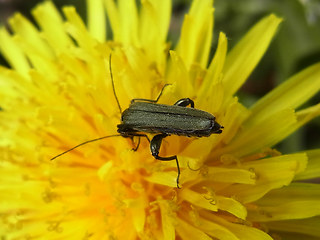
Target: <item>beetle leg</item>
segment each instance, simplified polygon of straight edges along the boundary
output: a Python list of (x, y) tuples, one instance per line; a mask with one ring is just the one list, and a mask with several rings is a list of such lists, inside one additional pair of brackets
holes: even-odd
[(189, 104), (191, 108), (194, 108), (194, 101), (189, 98), (185, 98), (178, 100), (174, 105), (183, 107), (187, 107)]
[(172, 84), (165, 84), (160, 92), (158, 96), (155, 100), (150, 99), (136, 98), (131, 100), (131, 104), (137, 101), (148, 102), (157, 103), (161, 96), (163, 92), (163, 91), (165, 88), (166, 87)]
[[(140, 143), (140, 136), (138, 136), (138, 142), (136, 146), (132, 148), (133, 151), (137, 151), (139, 147)], [(134, 143), (133, 136), (131, 137), (132, 143), (133, 147), (134, 145)]]
[(176, 181), (177, 185), (177, 188), (180, 188), (179, 184), (180, 170), (178, 159), (176, 155), (168, 157), (162, 157), (158, 155), (159, 153), (162, 141), (162, 139), (168, 136), (168, 134), (159, 134), (155, 136), (154, 136), (150, 143), (150, 148), (151, 152), (154, 157), (155, 158), (162, 161), (169, 161), (174, 160), (176, 161), (178, 174)]
[(131, 134), (123, 135), (121, 136), (125, 137), (129, 137), (132, 141), (133, 146), (134, 144), (133, 137), (139, 137), (138, 140), (137, 146), (136, 146), (132, 148), (133, 151), (137, 151), (139, 147), (140, 143), (140, 137), (144, 137), (148, 140), (149, 144), (151, 142), (149, 138), (146, 134), (132, 133)]
[(151, 142), (149, 138), (146, 134), (135, 134), (131, 136), (145, 137), (147, 139), (149, 143)]

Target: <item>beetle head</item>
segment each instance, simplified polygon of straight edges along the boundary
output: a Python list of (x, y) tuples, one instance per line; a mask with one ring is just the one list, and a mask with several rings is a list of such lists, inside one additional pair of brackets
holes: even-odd
[(215, 133), (218, 134), (222, 133), (222, 130), (224, 127), (220, 125), (220, 124), (215, 121), (214, 122), (214, 123), (211, 129), (211, 133)]

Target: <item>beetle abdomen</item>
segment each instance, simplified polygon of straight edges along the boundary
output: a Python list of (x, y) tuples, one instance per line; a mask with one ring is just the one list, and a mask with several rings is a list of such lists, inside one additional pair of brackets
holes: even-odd
[(122, 117), (122, 123), (118, 125), (118, 133), (133, 132), (162, 133), (189, 136), (210, 136), (212, 127), (215, 123), (214, 118), (212, 115), (203, 111), (191, 108), (158, 104), (144, 103), (134, 103), (134, 107), (130, 107), (123, 112)]

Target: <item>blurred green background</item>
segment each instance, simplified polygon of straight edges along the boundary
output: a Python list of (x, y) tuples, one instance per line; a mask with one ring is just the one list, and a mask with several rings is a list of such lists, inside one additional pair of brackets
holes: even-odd
[[(320, 61), (320, 0), (315, 0), (215, 0), (215, 23), (214, 34), (215, 38), (212, 46), (212, 54), (216, 46), (218, 33), (221, 31), (225, 32), (228, 38), (229, 49), (236, 44), (246, 32), (260, 19), (268, 14), (273, 13), (283, 18), (284, 20), (276, 36), (267, 52), (247, 82), (242, 88), (238, 95), (243, 103), (247, 106), (252, 105), (255, 101), (285, 80), (289, 77), (306, 67), (312, 64)], [(283, 153), (287, 153), (307, 149), (320, 148), (320, 118), (317, 118), (307, 125), (292, 135), (276, 147)], [(30, 11), (40, 0), (0, 0), (0, 25), (6, 25), (6, 19), (17, 11), (21, 12), (30, 19), (32, 19)], [(169, 40), (175, 43), (179, 37), (181, 25), (185, 14), (190, 6), (191, 0), (173, 0), (173, 14), (169, 36)], [(78, 12), (86, 19), (85, 0), (52, 0), (58, 8), (71, 4), (76, 6)], [(302, 107), (313, 105), (320, 102), (320, 93)], [(0, 65), (6, 65), (5, 60), (0, 56)]]

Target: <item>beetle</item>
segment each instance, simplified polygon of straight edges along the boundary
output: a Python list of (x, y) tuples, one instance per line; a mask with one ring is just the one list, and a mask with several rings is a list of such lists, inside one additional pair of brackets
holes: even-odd
[[(122, 111), (121, 106), (117, 97), (115, 90), (111, 64), (111, 54), (109, 57), (109, 68), (113, 91), (121, 116), (121, 123), (117, 125), (117, 132), (120, 134), (106, 136), (90, 140), (82, 143), (52, 158), (52, 160), (72, 150), (90, 142), (96, 141), (112, 137), (120, 136), (133, 139), (135, 137), (139, 137), (137, 146), (132, 150), (136, 151), (140, 144), (140, 137), (144, 137), (149, 141), (151, 154), (156, 160), (167, 161), (175, 160), (177, 165), (177, 170), (178, 174), (176, 180), (177, 188), (180, 188), (179, 184), (180, 170), (178, 159), (176, 155), (164, 157), (159, 155), (161, 145), (163, 139), (171, 135), (185, 136), (190, 137), (208, 137), (212, 134), (218, 134), (222, 133), (223, 126), (218, 123), (213, 115), (207, 112), (195, 108), (194, 101), (189, 98), (183, 98), (179, 100), (173, 105), (159, 104), (158, 102), (164, 90), (169, 84), (165, 84), (155, 100), (139, 98), (132, 99), (128, 108)], [(149, 138), (147, 133), (156, 135), (150, 140)]]

